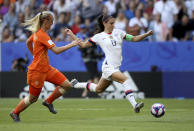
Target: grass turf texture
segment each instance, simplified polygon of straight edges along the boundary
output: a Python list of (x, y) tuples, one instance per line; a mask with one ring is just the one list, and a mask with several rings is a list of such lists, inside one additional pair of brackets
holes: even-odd
[[(50, 113), (47, 108), (41, 105), (42, 100), (40, 100), (36, 103), (32, 105), (26, 110), (20, 114), (21, 123), (14, 123), (9, 115), (10, 111), (14, 108), (19, 101), (19, 99), (0, 99), (0, 131), (129, 131), (127, 130), (136, 131), (194, 131), (194, 99), (177, 100), (173, 99), (144, 99), (145, 106), (142, 111), (138, 114), (135, 113), (127, 100), (115, 100), (93, 99), (69, 99), (57, 100), (53, 103), (58, 112), (56, 115)], [(150, 108), (152, 104), (159, 102), (166, 106), (166, 114), (161, 118), (154, 118), (150, 112)]]

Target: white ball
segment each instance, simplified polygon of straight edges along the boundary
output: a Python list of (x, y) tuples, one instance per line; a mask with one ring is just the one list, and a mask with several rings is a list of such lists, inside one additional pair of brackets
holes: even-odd
[(165, 113), (165, 106), (163, 104), (159, 103), (156, 103), (152, 105), (151, 110), (151, 114), (155, 117), (157, 118), (162, 117)]

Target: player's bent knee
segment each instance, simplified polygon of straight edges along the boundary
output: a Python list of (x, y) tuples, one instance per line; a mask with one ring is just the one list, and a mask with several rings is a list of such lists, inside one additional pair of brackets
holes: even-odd
[(37, 100), (38, 99), (33, 99), (32, 98), (31, 103), (35, 103)]
[(65, 81), (60, 85), (63, 89), (67, 90), (71, 88), (71, 83), (67, 80)]
[(31, 104), (36, 102), (38, 99), (38, 97), (34, 98), (31, 98), (30, 101)]

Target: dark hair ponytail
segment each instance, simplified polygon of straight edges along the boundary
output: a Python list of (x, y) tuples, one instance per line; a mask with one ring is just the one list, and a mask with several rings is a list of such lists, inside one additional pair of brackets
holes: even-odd
[(100, 15), (97, 20), (98, 25), (97, 26), (97, 30), (96, 28), (95, 34), (99, 33), (103, 31), (104, 31), (104, 27), (102, 19), (103, 19), (103, 15)]
[(112, 18), (112, 16), (104, 15), (100, 15), (97, 20), (98, 24), (97, 28), (95, 32), (95, 34), (99, 33), (103, 31), (104, 31), (104, 27), (103, 22), (105, 21), (106, 22), (110, 19), (108, 18)]

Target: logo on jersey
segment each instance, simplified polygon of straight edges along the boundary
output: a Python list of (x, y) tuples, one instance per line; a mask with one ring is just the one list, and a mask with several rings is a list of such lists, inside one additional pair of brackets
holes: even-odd
[(55, 43), (51, 40), (48, 40), (48, 42), (51, 46), (52, 45)]
[[(106, 91), (102, 93), (101, 97), (108, 99), (122, 99), (126, 97), (125, 93), (124, 88), (120, 83), (113, 81), (113, 83), (105, 90)], [(135, 98), (137, 98), (144, 99), (145, 97), (145, 93), (141, 91), (140, 92), (137, 86), (130, 75), (128, 71), (126, 71), (125, 70), (124, 75), (128, 77), (130, 81), (131, 88), (134, 94)]]
[[(48, 98), (48, 96), (52, 93), (55, 88), (55, 85), (51, 83), (47, 82), (44, 82), (44, 85), (41, 92), (39, 96), (39, 99), (44, 99)], [(24, 91), (23, 91), (19, 94), (19, 98), (21, 99), (27, 96), (29, 96), (29, 85), (28, 85), (24, 87)], [(61, 95), (60, 99), (64, 98), (62, 96)]]

